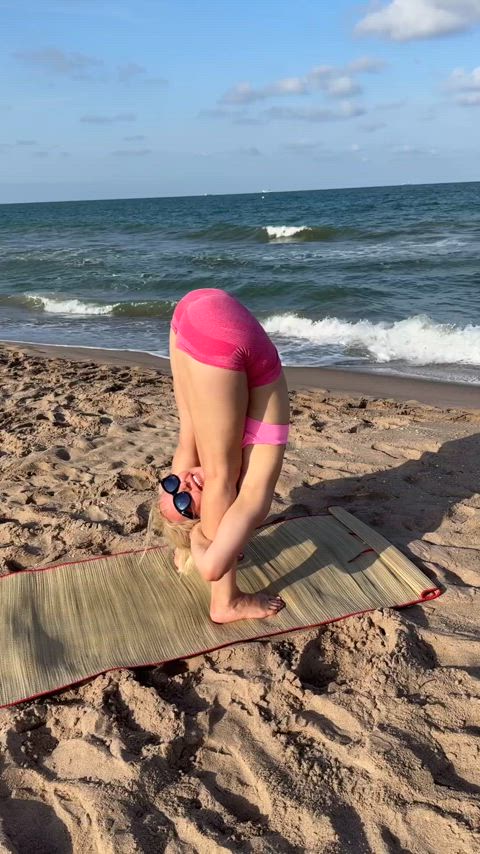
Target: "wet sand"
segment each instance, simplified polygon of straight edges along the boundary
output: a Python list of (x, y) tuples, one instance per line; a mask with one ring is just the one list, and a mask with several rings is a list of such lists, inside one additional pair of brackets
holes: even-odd
[[(285, 369), (288, 383), (290, 389), (308, 388), (315, 389), (322, 389), (335, 394), (352, 395), (365, 395), (402, 400), (412, 400), (441, 407), (467, 408), (480, 409), (480, 387), (463, 383), (450, 383), (427, 379), (405, 377), (391, 374), (369, 373), (364, 371), (310, 367), (290, 367)], [(139, 351), (119, 350), (105, 350), (93, 348), (67, 347), (53, 345), (17, 343), (15, 346), (23, 352), (54, 358), (66, 358), (72, 361), (88, 361), (119, 366), (140, 367), (157, 370), (170, 375), (169, 359)]]

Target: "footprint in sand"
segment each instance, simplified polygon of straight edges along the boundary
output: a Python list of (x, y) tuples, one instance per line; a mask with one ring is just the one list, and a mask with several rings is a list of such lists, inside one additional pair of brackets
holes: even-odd
[(110, 519), (109, 515), (101, 508), (95, 505), (91, 505), (83, 510), (79, 515), (79, 518), (89, 522), (99, 523), (104, 522)]
[(461, 813), (454, 808), (451, 815), (447, 813), (439, 814), (439, 808), (418, 805), (411, 805), (402, 817), (401, 827), (398, 833), (399, 850), (403, 851), (408, 850), (421, 851), (425, 854), (471, 854), (480, 849), (480, 832), (474, 830), (468, 819), (464, 820)]
[(71, 457), (71, 455), (67, 448), (61, 447), (57, 447), (59, 448), (54, 449), (54, 455), (59, 459), (63, 461), (70, 461)]
[(119, 489), (125, 490), (130, 489), (136, 491), (144, 491), (150, 489), (155, 486), (155, 480), (151, 474), (147, 472), (132, 468), (124, 468), (119, 474), (117, 478), (116, 484)]

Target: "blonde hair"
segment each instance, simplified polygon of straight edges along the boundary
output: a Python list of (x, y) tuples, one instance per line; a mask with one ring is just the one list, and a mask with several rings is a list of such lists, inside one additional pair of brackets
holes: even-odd
[(197, 519), (174, 522), (167, 520), (162, 514), (159, 507), (158, 498), (153, 504), (150, 511), (147, 526), (146, 543), (142, 558), (142, 560), (153, 536), (154, 535), (163, 536), (172, 550), (177, 551), (178, 564), (177, 568), (180, 574), (187, 574), (196, 568), (191, 554), (190, 541), (190, 533), (193, 527), (198, 523)]

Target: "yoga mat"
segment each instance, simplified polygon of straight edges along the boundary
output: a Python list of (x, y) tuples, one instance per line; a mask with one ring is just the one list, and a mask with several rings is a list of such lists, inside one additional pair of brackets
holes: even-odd
[(66, 687), (108, 670), (158, 664), (211, 651), (229, 645), (316, 626), (377, 608), (408, 605), (436, 598), (443, 591), (385, 539), (342, 508), (330, 508), (330, 515), (305, 517), (272, 523), (258, 530), (245, 548), (245, 557), (238, 571), (239, 586), (248, 593), (263, 589), (283, 597), (287, 607), (273, 618), (216, 625), (209, 620), (209, 588), (196, 571), (187, 576), (178, 576), (170, 550), (164, 547), (149, 549), (141, 561), (141, 550), (15, 573), (0, 577), (0, 706), (9, 705)]

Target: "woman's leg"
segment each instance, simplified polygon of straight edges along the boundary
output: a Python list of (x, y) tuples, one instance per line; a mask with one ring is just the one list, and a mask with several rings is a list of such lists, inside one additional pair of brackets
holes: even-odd
[[(241, 472), (242, 454), (241, 446), (249, 397), (245, 374), (197, 362), (181, 351), (176, 353), (181, 366), (185, 365), (185, 384), (182, 388), (198, 442), (201, 464), (204, 468), (205, 486), (202, 498), (202, 532), (210, 539), (214, 539), (216, 529), (223, 515), (236, 497), (237, 483)], [(236, 563), (219, 581), (211, 583), (211, 618), (217, 622), (228, 622), (240, 619), (259, 619), (274, 615), (285, 605), (281, 597), (274, 597), (261, 593), (253, 595), (244, 593), (237, 587)], [(232, 494), (219, 513), (218, 504), (210, 509), (203, 506), (210, 499), (208, 492), (209, 471), (218, 472), (223, 468), (227, 477), (232, 477)]]
[(177, 354), (180, 367), (185, 367), (185, 382), (183, 389), (194, 428), (197, 446), (204, 477), (201, 512), (202, 532), (207, 539), (212, 540), (225, 513), (234, 501), (237, 494), (237, 484), (241, 473), (242, 459), (242, 441), (249, 395), (245, 373), (198, 362), (181, 350)]
[(260, 619), (276, 615), (285, 605), (285, 602), (278, 596), (270, 596), (264, 593), (248, 594), (241, 591), (236, 584), (236, 565), (218, 581), (211, 583), (211, 595), (210, 614), (212, 621), (220, 623), (231, 622), (242, 619)]
[(185, 369), (178, 357), (178, 352), (176, 348), (176, 335), (171, 328), (169, 344), (171, 368), (172, 372), (175, 398), (180, 421), (178, 442), (172, 463), (172, 471), (176, 473), (200, 465), (193, 424), (184, 388), (186, 383), (186, 376)]

